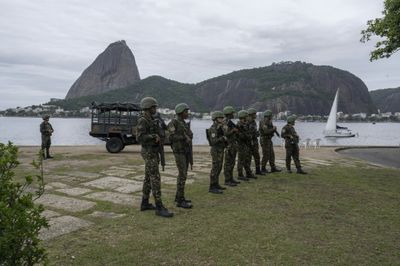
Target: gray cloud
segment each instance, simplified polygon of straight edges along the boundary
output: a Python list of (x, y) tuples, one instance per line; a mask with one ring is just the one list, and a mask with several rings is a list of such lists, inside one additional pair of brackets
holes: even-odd
[(368, 19), (381, 16), (382, 0), (321, 1), (313, 0), (296, 1), (292, 0), (276, 1), (253, 0), (245, 2), (238, 0), (199, 1), (169, 0), (162, 1), (150, 0), (83, 1), (69, 0), (50, 1), (0, 0), (0, 75), (0, 109), (42, 103), (53, 97), (64, 97), (70, 87), (84, 69), (113, 41), (125, 39), (133, 51), (142, 77), (156, 74), (184, 82), (196, 82), (235, 70), (269, 65), (273, 62), (299, 60), (321, 65), (330, 65), (347, 70), (357, 75), (372, 89), (400, 86), (400, 65), (399, 54), (386, 60), (370, 63), (368, 59), (372, 44), (359, 43), (360, 33)]

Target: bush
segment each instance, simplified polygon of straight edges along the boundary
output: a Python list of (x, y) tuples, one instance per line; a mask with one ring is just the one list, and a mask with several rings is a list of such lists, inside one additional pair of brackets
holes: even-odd
[[(44, 191), (42, 157), (37, 164), (34, 160), (32, 164), (36, 169), (40, 169), (40, 173), (33, 176), (32, 175), (26, 176), (23, 183), (19, 183), (14, 180), (15, 174), (13, 170), (17, 167), (19, 163), (17, 159), (18, 148), (9, 142), (7, 145), (0, 143), (0, 265), (33, 265), (39, 263), (47, 264), (47, 259), (45, 250), (40, 244), (39, 233), (42, 228), (48, 228), (47, 220), (40, 215), (44, 210), (42, 206), (34, 204), (34, 201), (42, 195)], [(31, 187), (36, 176), (38, 187), (33, 195), (26, 190)]]

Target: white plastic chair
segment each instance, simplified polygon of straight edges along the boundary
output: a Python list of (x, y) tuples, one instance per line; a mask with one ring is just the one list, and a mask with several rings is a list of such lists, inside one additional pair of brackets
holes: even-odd
[(310, 146), (310, 143), (311, 139), (309, 138), (306, 139), (301, 143), (302, 147), (303, 145), (306, 150), (308, 148), (306, 147)]
[(320, 148), (320, 143), (321, 139), (319, 138), (317, 139), (315, 139), (312, 143), (312, 144), (314, 147), (314, 149)]

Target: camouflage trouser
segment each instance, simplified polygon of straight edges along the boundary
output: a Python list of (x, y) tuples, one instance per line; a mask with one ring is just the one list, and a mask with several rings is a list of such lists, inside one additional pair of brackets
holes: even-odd
[(175, 161), (176, 161), (176, 165), (178, 169), (177, 186), (176, 197), (177, 199), (181, 199), (185, 197), (184, 195), (185, 183), (186, 183), (188, 167), (189, 161), (187, 157), (187, 154), (183, 153), (174, 153)]
[(43, 133), (41, 137), (42, 142), (41, 146), (42, 150), (50, 148), (51, 144), (51, 136), (47, 135), (43, 135)]
[(148, 199), (151, 191), (154, 197), (156, 204), (161, 203), (161, 179), (159, 171), (159, 156), (157, 151), (148, 151), (142, 149), (141, 155), (145, 162), (145, 176), (143, 184), (143, 198)]
[(224, 170), (225, 182), (230, 182), (233, 178), (233, 172), (235, 164), (237, 149), (236, 144), (229, 144), (227, 148), (225, 150), (225, 157)]
[(291, 159), (293, 156), (293, 160), (297, 169), (300, 169), (301, 167), (301, 166), (299, 158), (299, 148), (298, 144), (287, 144), (285, 145), (286, 151), (286, 167), (289, 171), (291, 167)]
[[(254, 141), (254, 144), (249, 146), (248, 145), (249, 150), (249, 154), (250, 158), (249, 157), (250, 162), (249, 163), (251, 168), (251, 159), (254, 158), (254, 162), (256, 166), (256, 168), (260, 167), (260, 154), (258, 150), (259, 149), (258, 142), (259, 141)], [(239, 173), (243, 173), (243, 165), (239, 159), (238, 161), (238, 171)], [(243, 145), (239, 146), (241, 147), (245, 146)]]
[(219, 176), (222, 170), (224, 155), (224, 149), (222, 148), (215, 147), (211, 147), (212, 165), (212, 167), (210, 175), (210, 188), (212, 188), (218, 185), (219, 183)]
[(248, 144), (242, 143), (244, 144), (241, 144), (239, 149), (238, 150), (238, 165), (237, 167), (239, 176), (243, 176), (243, 168), (245, 169), (246, 175), (247, 176), (252, 176), (252, 172), (250, 167), (251, 165), (251, 160), (252, 156), (250, 147)]
[(274, 152), (273, 143), (271, 139), (269, 138), (263, 138), (262, 143), (261, 141), (262, 151), (262, 159), (261, 164), (262, 168), (266, 168), (266, 163), (267, 165), (268, 161), (271, 168), (275, 168), (275, 156)]

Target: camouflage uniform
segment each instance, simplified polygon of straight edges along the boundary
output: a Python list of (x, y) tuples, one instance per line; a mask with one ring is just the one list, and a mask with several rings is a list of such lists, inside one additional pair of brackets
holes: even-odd
[(262, 149), (262, 159), (261, 164), (262, 170), (266, 170), (266, 164), (269, 162), (271, 169), (275, 169), (276, 168), (275, 163), (275, 157), (272, 139), (274, 132), (273, 126), (272, 119), (264, 118), (264, 119), (260, 121), (259, 126), (261, 136), (260, 140)]
[(237, 151), (238, 147), (237, 137), (237, 133), (233, 129), (237, 126), (230, 120), (232, 119), (225, 119), (223, 125), (224, 135), (227, 139), (227, 146), (225, 150), (225, 158), (224, 169), (225, 183), (229, 183), (232, 182), (233, 178), (233, 172), (235, 164)]
[(291, 168), (291, 158), (293, 157), (294, 162), (296, 167), (298, 171), (301, 171), (301, 166), (299, 158), (299, 137), (296, 132), (294, 128), (291, 124), (286, 124), (282, 129), (281, 133), (281, 137), (285, 139), (286, 157), (286, 167), (289, 172)]
[(255, 120), (252, 120), (248, 122), (249, 131), (251, 136), (250, 149), (251, 158), (254, 158), (254, 160), (257, 172), (260, 168), (260, 160), (259, 147), (258, 138), (260, 135), (260, 134), (257, 128), (257, 124)]
[(137, 133), (136, 135), (138, 142), (142, 145), (141, 154), (145, 162), (145, 177), (143, 185), (143, 198), (148, 200), (149, 196), (151, 190), (152, 191), (156, 204), (162, 205), (161, 194), (161, 180), (159, 170), (159, 144), (156, 141), (158, 135), (159, 138), (160, 130), (159, 120), (155, 119), (150, 115), (146, 113), (138, 119), (137, 129)]
[(193, 134), (185, 120), (180, 118), (174, 118), (168, 125), (168, 130), (170, 134), (169, 138), (175, 159), (179, 174), (178, 173), (177, 184), (176, 200), (185, 199), (184, 191), (185, 187), (185, 183), (187, 178), (187, 174), (189, 163), (189, 147)]
[(44, 151), (44, 149), (49, 149), (51, 145), (51, 136), (53, 131), (54, 131), (51, 124), (47, 121), (43, 121), (40, 125), (41, 138), (42, 142), (41, 147)]
[(54, 158), (50, 155), (51, 137), (51, 136), (54, 131), (51, 125), (48, 121), (49, 117), (50, 116), (46, 115), (44, 117), (44, 121), (40, 124), (41, 140), (42, 141), (41, 146), (42, 151), (41, 151), (43, 158), (43, 159)]
[(222, 125), (217, 124), (215, 121), (208, 131), (209, 145), (210, 143), (211, 149), (212, 163), (212, 167), (210, 175), (210, 189), (215, 188), (220, 188), (219, 183), (219, 176), (221, 172), (223, 164), (224, 156), (224, 150), (227, 142), (223, 132)]
[(252, 156), (251, 152), (252, 140), (252, 136), (247, 122), (243, 122), (239, 121), (237, 124), (238, 129), (239, 127), (238, 137), (238, 141), (240, 149), (238, 149), (238, 173), (239, 177), (243, 177), (243, 167), (245, 170), (247, 179), (248, 178), (252, 178), (254, 177), (251, 170), (251, 160)]

